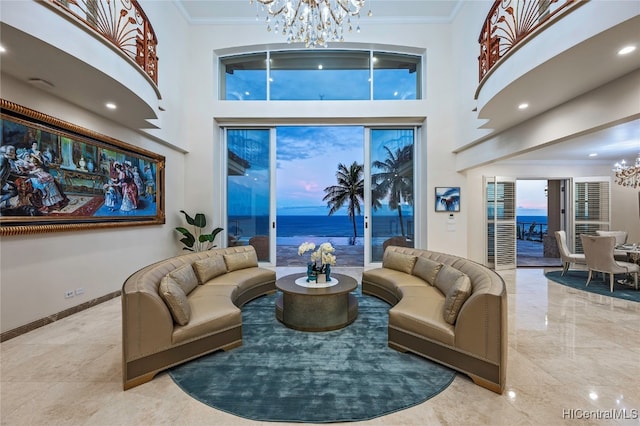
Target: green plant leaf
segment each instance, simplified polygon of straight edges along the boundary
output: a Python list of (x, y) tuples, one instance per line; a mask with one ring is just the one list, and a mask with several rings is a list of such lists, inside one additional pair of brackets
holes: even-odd
[(195, 223), (193, 218), (187, 214), (184, 210), (180, 210), (181, 213), (183, 213), (188, 224), (193, 226)]
[(187, 229), (182, 227), (176, 227), (175, 230), (180, 233), (184, 236), (180, 241), (186, 246), (189, 247), (193, 247), (193, 246), (195, 242), (195, 238), (191, 232)]
[[(193, 226), (193, 230), (197, 236), (197, 238), (191, 230), (183, 227), (176, 227), (175, 230), (184, 236), (180, 240), (185, 246), (182, 250), (193, 251), (198, 251), (210, 249), (216, 247), (213, 242), (218, 234), (224, 230), (219, 227), (212, 230), (211, 234), (202, 234), (197, 230), (198, 228), (203, 229), (206, 225), (206, 219), (204, 213), (198, 213), (193, 217), (189, 216), (184, 210), (179, 210), (185, 217), (185, 219), (189, 225)], [(212, 243), (205, 246), (200, 244), (196, 246), (196, 241), (203, 243), (207, 242)]]
[(195, 217), (195, 219), (193, 225), (199, 228), (204, 228), (206, 225), (206, 219), (205, 215), (201, 213), (197, 213)]
[(224, 229), (219, 227), (212, 230), (213, 231), (209, 234), (201, 234), (198, 241), (203, 242), (207, 241), (213, 243), (215, 238), (215, 237)]

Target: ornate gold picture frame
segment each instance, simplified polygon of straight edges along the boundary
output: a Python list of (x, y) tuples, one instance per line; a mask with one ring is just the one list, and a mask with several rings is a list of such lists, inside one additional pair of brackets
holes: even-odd
[(0, 99), (0, 235), (10, 235), (98, 228), (165, 224), (164, 199), (164, 177), (165, 157), (2, 99)]

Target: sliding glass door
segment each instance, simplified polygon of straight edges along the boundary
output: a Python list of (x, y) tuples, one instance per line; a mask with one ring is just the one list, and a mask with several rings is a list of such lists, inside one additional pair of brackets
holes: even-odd
[(273, 156), (274, 136), (275, 131), (271, 129), (226, 129), (226, 159), (227, 181), (226, 187), (227, 197), (227, 224), (228, 246), (251, 245), (255, 247), (259, 262), (274, 263), (275, 257), (274, 251), (275, 245), (275, 221), (272, 198), (273, 186), (272, 166), (274, 162)]
[(365, 152), (367, 159), (365, 192), (367, 196), (365, 214), (365, 264), (382, 261), (384, 249), (389, 245), (413, 247), (415, 236), (414, 209), (414, 172), (415, 128), (402, 129), (390, 128), (386, 129), (370, 129), (368, 143)]
[[(351, 241), (348, 245), (364, 244), (364, 265), (381, 262), (384, 250), (388, 245), (414, 247), (416, 231), (414, 216), (414, 189), (416, 136), (417, 128), (360, 128), (365, 130), (364, 191), (364, 242), (358, 242), (348, 225), (343, 239)], [(259, 262), (276, 265), (276, 128), (227, 128), (224, 135), (226, 156), (226, 200), (227, 220), (225, 226), (228, 238), (227, 246), (251, 245), (256, 248)], [(326, 191), (317, 194), (313, 191), (316, 186), (302, 181), (305, 194), (314, 196), (314, 209), (324, 207), (327, 211)], [(327, 185), (333, 185), (336, 178), (335, 168), (326, 166), (326, 173), (330, 178)], [(298, 231), (313, 233), (313, 230), (304, 228)], [(336, 217), (346, 223), (351, 223), (347, 218)], [(359, 213), (355, 223), (362, 223)], [(334, 241), (342, 240), (333, 234)], [(348, 166), (353, 159), (345, 159)], [(353, 144), (358, 143), (357, 138), (353, 138)], [(307, 145), (300, 145), (301, 149), (306, 149)], [(344, 246), (344, 250), (354, 250)]]

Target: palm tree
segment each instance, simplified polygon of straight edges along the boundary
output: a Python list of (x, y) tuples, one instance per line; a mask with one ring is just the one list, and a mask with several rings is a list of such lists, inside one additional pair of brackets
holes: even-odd
[(329, 216), (335, 214), (347, 202), (347, 211), (353, 225), (353, 239), (351, 239), (350, 244), (355, 244), (357, 236), (356, 216), (361, 214), (361, 201), (364, 202), (364, 166), (354, 161), (348, 168), (342, 163), (338, 163), (338, 169), (336, 173), (337, 185), (330, 186), (324, 189), (326, 195), (323, 197), (323, 201), (327, 201), (327, 207), (330, 207)]
[(402, 202), (403, 200), (411, 205), (413, 204), (413, 145), (407, 145), (393, 152), (386, 145), (384, 148), (388, 157), (383, 161), (376, 160), (372, 163), (372, 167), (383, 170), (379, 173), (372, 174), (372, 195), (373, 209), (376, 210), (381, 206), (380, 200), (389, 195), (389, 207), (397, 211), (398, 213), (402, 236), (406, 236), (402, 214)]

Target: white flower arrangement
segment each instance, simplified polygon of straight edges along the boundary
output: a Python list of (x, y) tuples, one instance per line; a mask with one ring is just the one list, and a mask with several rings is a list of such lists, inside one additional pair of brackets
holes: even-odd
[[(314, 265), (314, 269), (323, 274), (326, 269), (326, 265), (336, 265), (336, 256), (334, 255), (335, 249), (330, 242), (322, 243), (316, 250), (316, 245), (311, 242), (303, 242), (298, 249), (298, 253), (301, 257), (305, 253), (311, 250), (312, 252), (310, 256), (311, 263)], [(319, 261), (321, 265), (319, 269), (316, 265)]]

